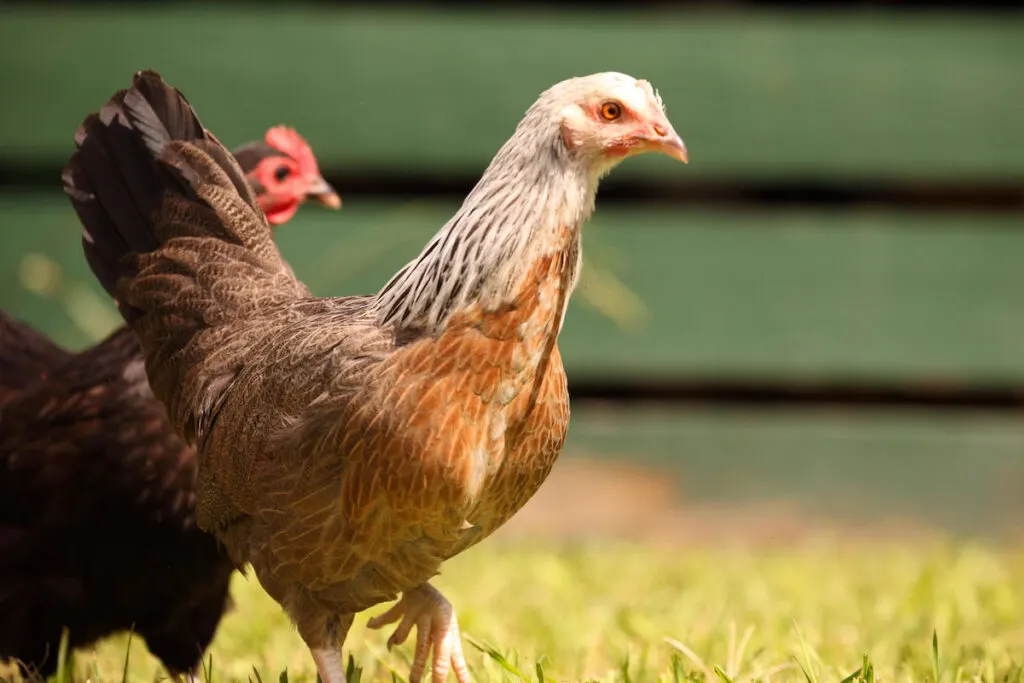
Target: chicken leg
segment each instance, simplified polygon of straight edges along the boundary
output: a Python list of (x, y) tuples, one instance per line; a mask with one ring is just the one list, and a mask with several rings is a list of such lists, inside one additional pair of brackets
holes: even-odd
[(321, 683), (346, 683), (345, 669), (342, 654), (340, 647), (319, 647), (315, 648), (311, 648), (311, 653), (315, 663)]
[(305, 613), (305, 618), (296, 620), (299, 633), (309, 648), (315, 663), (321, 683), (346, 683), (345, 667), (342, 652), (342, 647), (354, 619), (354, 615), (332, 615), (324, 619), (323, 612), (311, 611)]
[(369, 620), (368, 627), (375, 629), (402, 619), (387, 643), (389, 649), (395, 645), (405, 642), (414, 626), (417, 630), (417, 641), (414, 658), (409, 677), (409, 683), (419, 683), (424, 673), (428, 654), (433, 648), (432, 683), (445, 683), (449, 670), (453, 670), (458, 683), (471, 683), (462, 648), (459, 628), (453, 607), (445, 597), (427, 582), (416, 588), (404, 592), (400, 600), (386, 612)]

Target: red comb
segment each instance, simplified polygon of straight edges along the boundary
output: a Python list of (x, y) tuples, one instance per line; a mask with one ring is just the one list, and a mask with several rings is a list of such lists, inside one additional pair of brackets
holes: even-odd
[(311, 178), (319, 176), (318, 164), (308, 143), (294, 129), (281, 125), (269, 129), (265, 136), (265, 143), (291, 157), (299, 164), (299, 169), (303, 176)]

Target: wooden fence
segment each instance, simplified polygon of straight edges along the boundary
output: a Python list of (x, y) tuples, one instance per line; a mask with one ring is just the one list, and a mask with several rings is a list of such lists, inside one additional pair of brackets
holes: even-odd
[[(486, 12), (442, 3), (379, 7), (358, 4), (261, 2), (228, 4), (92, 5), (8, 4), (0, 8), (0, 243), (0, 304), (71, 346), (84, 346), (118, 322), (81, 259), (75, 216), (60, 193), (59, 176), (77, 123), (140, 68), (156, 68), (185, 92), (208, 126), (229, 146), (257, 137), (270, 125), (286, 121), (307, 136), (346, 203), (340, 215), (309, 207), (279, 235), (283, 251), (319, 295), (373, 291), (441, 225), (539, 91), (569, 75), (613, 69), (650, 79), (660, 90), (692, 156), (686, 168), (656, 157), (630, 160), (608, 180), (585, 238), (586, 276), (569, 314), (562, 346), (576, 403), (671, 401), (715, 405), (874, 408), (853, 431), (866, 452), (880, 438), (895, 455), (928, 451), (935, 437), (925, 422), (895, 436), (878, 423), (885, 408), (1012, 410), (997, 427), (1002, 439), (961, 443), (964, 456), (991, 463), (977, 481), (951, 472), (944, 486), (967, 485), (976, 501), (1007, 481), (1007, 453), (1024, 453), (1024, 427), (1017, 425), (1024, 388), (1024, 14), (923, 8), (917, 3), (825, 3), (812, 12), (784, 3), (633, 3), (611, 12), (603, 3), (495, 4)], [(787, 456), (793, 444), (770, 438), (773, 423), (757, 421), (751, 438), (728, 443), (733, 464)], [(657, 434), (647, 411), (583, 414), (582, 443), (601, 451), (601, 421), (633, 420), (630, 434)], [(646, 448), (662, 460), (686, 458), (652, 435)], [(862, 462), (864, 481), (885, 471), (882, 457)], [(891, 470), (892, 487), (904, 486), (909, 472)]]

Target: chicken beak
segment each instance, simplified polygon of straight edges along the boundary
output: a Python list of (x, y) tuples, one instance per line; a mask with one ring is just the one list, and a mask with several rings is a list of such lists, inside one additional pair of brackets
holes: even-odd
[(322, 177), (318, 177), (311, 185), (307, 191), (307, 196), (312, 198), (324, 206), (335, 210), (340, 209), (342, 205), (342, 201), (340, 196)]
[(658, 150), (664, 154), (685, 164), (688, 164), (688, 152), (683, 141), (677, 134), (673, 133), (671, 138), (663, 140), (657, 146)]
[(664, 154), (685, 164), (688, 164), (688, 153), (684, 142), (667, 121), (663, 120), (653, 124), (649, 133), (644, 136), (645, 141), (649, 149)]

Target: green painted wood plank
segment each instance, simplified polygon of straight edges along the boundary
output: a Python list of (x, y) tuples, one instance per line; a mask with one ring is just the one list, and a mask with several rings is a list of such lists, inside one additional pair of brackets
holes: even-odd
[(957, 532), (1017, 532), (1021, 511), (1020, 482), (1024, 480), (1024, 420), (1005, 416), (964, 415), (954, 416), (907, 412), (850, 415), (800, 412), (780, 413), (698, 410), (608, 410), (578, 407), (573, 412), (565, 456), (619, 460), (661, 468), (677, 485), (681, 500), (692, 504), (770, 502), (799, 506), (810, 518), (860, 520), (893, 517), (930, 523)]
[[(561, 345), (570, 372), (610, 374), (694, 372), (815, 376), (834, 372), (883, 378), (935, 374), (965, 379), (1024, 380), (1024, 267), (1024, 234), (1018, 217), (876, 213), (674, 211), (649, 208), (600, 207), (584, 235), (585, 274), (570, 309)], [(62, 195), (0, 196), (0, 306), (39, 324), (64, 343), (80, 346), (90, 339), (66, 311), (87, 318), (86, 324), (105, 332), (112, 310), (87, 270), (80, 252), (78, 221)], [(390, 205), (348, 198), (344, 211), (336, 213), (309, 206), (278, 233), (282, 250), (301, 276), (320, 296), (374, 292), (423, 246), (456, 206), (432, 201)], [(55, 298), (43, 298), (25, 289), (18, 275), (26, 252), (49, 254), (62, 268), (61, 286)], [(594, 285), (605, 286), (608, 277), (593, 279), (596, 272), (610, 273), (640, 300), (642, 314), (632, 319), (610, 318), (594, 307)]]
[(441, 10), (232, 6), (198, 4), (161, 7), (76, 8), (5, 4), (0, 10), (0, 75), (0, 153), (66, 158), (77, 123), (140, 68), (157, 68), (186, 92), (207, 123), (228, 145), (257, 137), (271, 124), (286, 120), (308, 135), (322, 157), (334, 165), (477, 170), (487, 162), (540, 90), (567, 76), (612, 69), (651, 79), (662, 91), (674, 122), (692, 149), (689, 169), (650, 159), (634, 160), (622, 174), (673, 174), (682, 181), (696, 175), (737, 174), (772, 177), (802, 174), (966, 177), (1024, 175), (1024, 40), (1024, 18), (1003, 16), (987, 19), (937, 14), (788, 14), (779, 12), (687, 13), (667, 9), (616, 13), (529, 11), (510, 13)]

